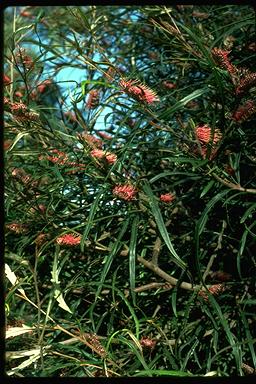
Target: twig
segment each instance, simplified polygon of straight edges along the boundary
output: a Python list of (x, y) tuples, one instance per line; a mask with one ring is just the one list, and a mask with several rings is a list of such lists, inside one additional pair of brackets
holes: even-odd
[(152, 263), (157, 266), (158, 264), (158, 257), (160, 252), (161, 246), (161, 240), (158, 236), (154, 244), (153, 251), (152, 259)]
[(214, 173), (212, 173), (212, 176), (221, 183), (226, 186), (232, 189), (238, 190), (242, 192), (244, 192), (256, 194), (256, 189), (249, 188), (245, 188), (240, 185), (241, 184), (236, 184), (224, 179), (223, 179), (216, 174)]
[(203, 281), (205, 281), (206, 277), (207, 277), (215, 259), (217, 255), (216, 251), (218, 251), (222, 246), (221, 244), (223, 236), (224, 231), (226, 227), (226, 222), (227, 221), (223, 220), (221, 232), (219, 233), (217, 245), (214, 251), (215, 251), (210, 258), (210, 259), (207, 266), (202, 278)]
[[(143, 264), (146, 267), (150, 269), (154, 272), (159, 276), (165, 280), (172, 285), (175, 286), (178, 284), (178, 279), (175, 278), (171, 276), (165, 272), (153, 263), (153, 262), (145, 260), (145, 259), (139, 256), (137, 258), (139, 262)], [(206, 292), (206, 288), (199, 285), (194, 286), (190, 283), (186, 282), (181, 282), (179, 286), (184, 289), (189, 290), (197, 291), (200, 290), (205, 290)]]

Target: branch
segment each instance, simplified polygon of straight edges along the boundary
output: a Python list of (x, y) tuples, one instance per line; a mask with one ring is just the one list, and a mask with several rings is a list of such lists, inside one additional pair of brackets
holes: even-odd
[(239, 191), (244, 192), (256, 194), (256, 189), (246, 188), (242, 187), (240, 184), (236, 184), (224, 179), (223, 179), (216, 174), (214, 173), (212, 173), (212, 176), (221, 183), (226, 186), (232, 189), (239, 190)]
[[(145, 260), (145, 259), (139, 256), (137, 258), (139, 262), (149, 269), (172, 285), (175, 286), (178, 284), (178, 279), (175, 278), (165, 272), (153, 263), (153, 262)], [(187, 290), (197, 291), (200, 290), (205, 290), (206, 292), (206, 288), (199, 285), (194, 286), (190, 283), (186, 282), (181, 282), (180, 287)]]

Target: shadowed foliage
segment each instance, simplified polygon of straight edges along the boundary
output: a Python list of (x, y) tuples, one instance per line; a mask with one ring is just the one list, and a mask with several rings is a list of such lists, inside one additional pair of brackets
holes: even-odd
[(4, 13), (4, 119), (6, 323), (6, 373), (14, 377), (74, 377), (241, 376), (255, 373), (256, 363), (255, 346), (255, 251), (256, 167), (255, 94), (256, 84), (255, 59), (255, 10), (249, 5), (190, 5), (152, 6), (102, 6), (8, 7)]

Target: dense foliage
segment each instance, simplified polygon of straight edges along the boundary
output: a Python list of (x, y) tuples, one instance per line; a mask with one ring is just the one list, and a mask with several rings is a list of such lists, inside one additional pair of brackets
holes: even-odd
[(39, 376), (113, 377), (124, 376), (240, 376), (253, 373), (256, 367), (255, 342), (255, 249), (256, 170), (255, 91), (255, 11), (251, 6), (160, 6), (8, 7), (4, 15), (4, 127), (5, 172), (6, 352), (6, 372), (14, 377)]

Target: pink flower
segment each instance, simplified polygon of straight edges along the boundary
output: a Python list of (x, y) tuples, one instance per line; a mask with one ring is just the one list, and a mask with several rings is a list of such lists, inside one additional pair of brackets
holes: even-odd
[(204, 126), (199, 126), (195, 128), (196, 135), (199, 141), (203, 143), (208, 143), (212, 141), (215, 145), (222, 137), (222, 135), (219, 129), (216, 129), (215, 128), (213, 138), (212, 135), (212, 128), (206, 125), (202, 125)]
[(60, 151), (56, 149), (49, 150), (51, 151), (49, 152), (54, 153), (58, 156), (48, 156), (47, 159), (52, 162), (55, 163), (61, 164), (61, 165), (65, 164), (68, 159), (68, 157), (65, 153), (65, 152)]
[(4, 86), (5, 85), (7, 85), (11, 83), (11, 81), (10, 77), (4, 74), (3, 77)]
[(106, 159), (106, 161), (110, 164), (112, 164), (116, 162), (117, 158), (118, 157), (114, 154), (110, 152), (107, 152), (103, 150), (99, 149), (94, 149), (91, 151), (91, 155), (96, 158), (101, 159)]
[(11, 231), (17, 234), (26, 233), (28, 230), (28, 226), (26, 224), (18, 223), (14, 222), (14, 223), (7, 224), (6, 227)]
[(112, 140), (113, 137), (105, 132), (103, 131), (98, 131), (97, 134), (101, 137), (107, 140)]
[(175, 85), (177, 84), (169, 81), (163, 81), (162, 84), (165, 88), (170, 89), (172, 89), (176, 88), (177, 85)]
[(49, 79), (44, 80), (41, 84), (40, 83), (37, 87), (38, 92), (42, 94), (43, 93), (44, 93), (48, 86), (52, 84), (52, 81)]
[(119, 185), (115, 186), (115, 187), (112, 192), (113, 192), (113, 194), (120, 198), (125, 200), (128, 201), (135, 199), (135, 194), (136, 196), (137, 191), (135, 187), (129, 184), (125, 184), (123, 185)]
[(131, 80), (121, 79), (119, 83), (120, 87), (129, 95), (133, 97), (139, 101), (146, 102), (144, 103), (150, 104), (156, 101), (160, 101), (156, 93), (148, 87), (137, 80)]
[(102, 140), (92, 135), (85, 132), (78, 134), (80, 138), (81, 139), (85, 141), (91, 148), (102, 148), (103, 144)]
[[(216, 285), (212, 285), (209, 289), (209, 293), (215, 296), (221, 294), (224, 290), (225, 292), (225, 286), (222, 284), (214, 284)], [(208, 296), (206, 292), (206, 291), (201, 290), (200, 289), (199, 294), (205, 301), (208, 301)]]
[(87, 101), (86, 106), (88, 109), (92, 109), (97, 107), (99, 103), (99, 91), (97, 90), (91, 90), (89, 93), (89, 95)]
[(57, 244), (62, 245), (74, 246), (80, 244), (81, 240), (81, 236), (79, 235), (70, 234), (66, 234), (62, 236), (59, 236), (56, 240)]
[(237, 70), (237, 68), (231, 64), (228, 58), (230, 51), (228, 51), (216, 48), (213, 48), (212, 51), (213, 56), (216, 61), (220, 66), (221, 67), (226, 69), (231, 74), (236, 74)]
[(247, 120), (248, 118), (256, 112), (256, 103), (252, 100), (247, 100), (243, 105), (239, 106), (237, 110), (234, 112), (232, 117), (235, 121), (240, 122)]
[(168, 203), (172, 202), (175, 198), (175, 196), (173, 194), (169, 193), (165, 194), (160, 195), (160, 200), (164, 202)]
[(243, 94), (248, 92), (250, 88), (256, 85), (256, 72), (248, 72), (240, 81), (235, 91), (235, 92), (237, 96), (242, 96)]
[(117, 157), (116, 154), (114, 154), (110, 152), (106, 152), (106, 156), (105, 154), (106, 159), (109, 164), (113, 164), (117, 161)]
[(67, 171), (65, 172), (68, 174), (76, 174), (76, 173), (84, 171), (86, 167), (86, 165), (82, 163), (71, 162), (67, 162), (65, 165), (71, 168), (75, 168)]

